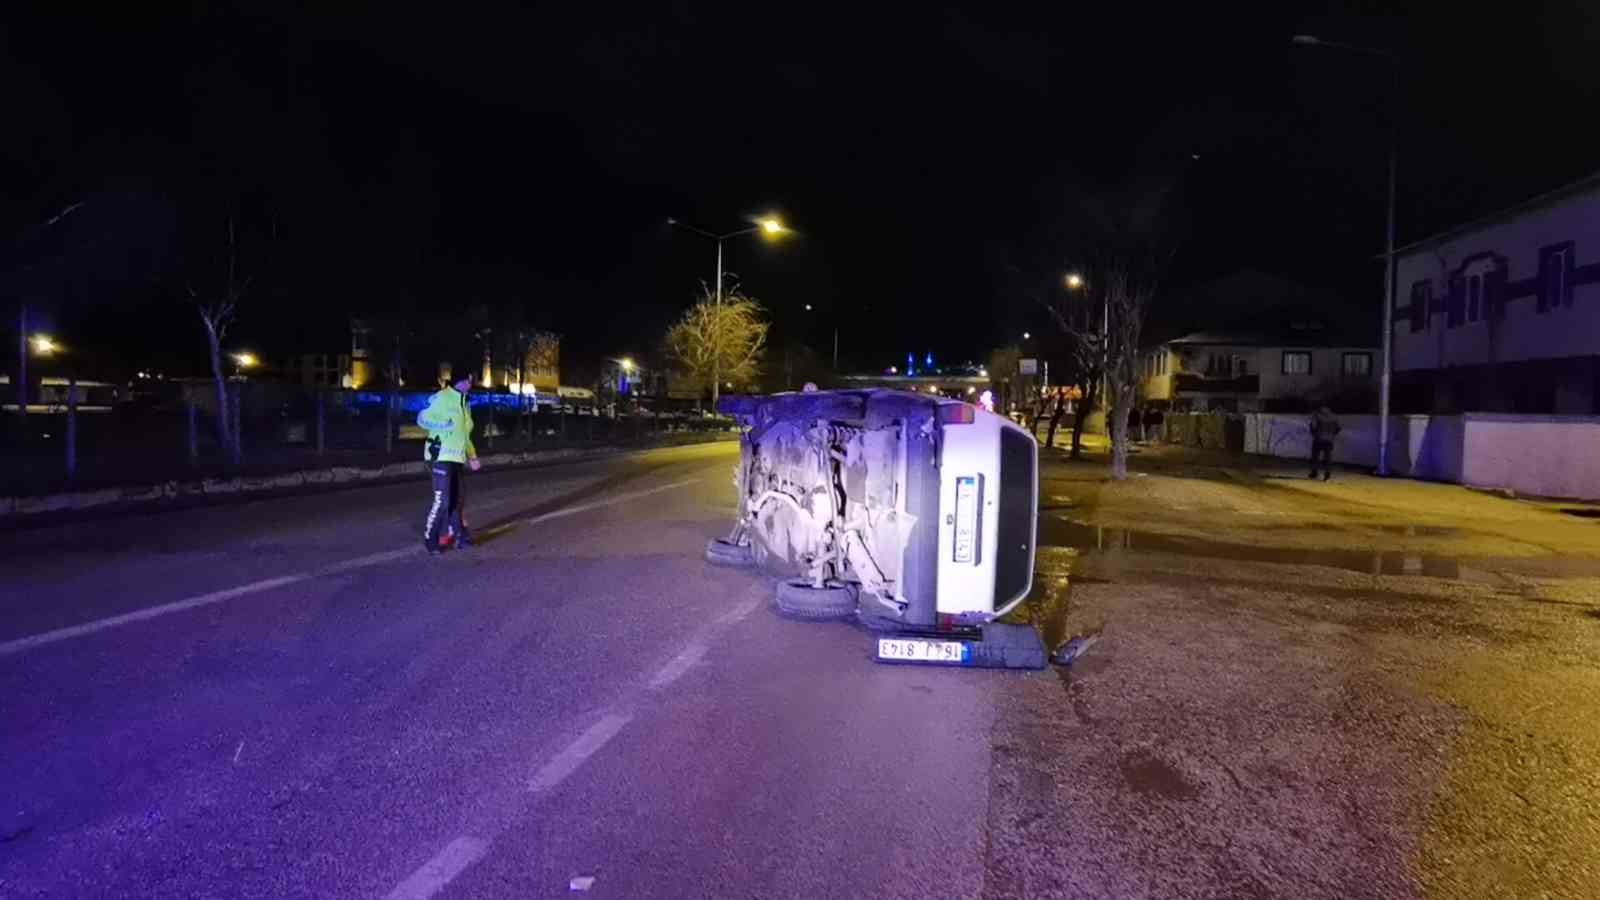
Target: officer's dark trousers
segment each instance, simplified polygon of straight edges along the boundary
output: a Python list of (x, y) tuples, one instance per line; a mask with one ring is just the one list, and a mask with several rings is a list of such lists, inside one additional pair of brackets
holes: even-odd
[(458, 538), (466, 533), (462, 512), (463, 505), (461, 463), (436, 461), (431, 463), (432, 493), (424, 527), (424, 545), (437, 548), (441, 533), (447, 525)]

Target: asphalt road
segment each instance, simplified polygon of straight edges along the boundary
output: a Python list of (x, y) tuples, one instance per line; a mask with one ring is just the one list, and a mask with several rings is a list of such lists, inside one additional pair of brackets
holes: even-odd
[(386, 486), (4, 534), (0, 549), (0, 896), (531, 897), (569, 895), (573, 878), (593, 877), (590, 897), (976, 896), (983, 891), (992, 726), (998, 697), (1019, 675), (876, 666), (866, 634), (847, 625), (791, 622), (773, 614), (766, 578), (705, 565), (700, 552), (730, 521), (733, 444), (656, 451), (551, 468), (469, 476), (468, 513), (483, 546), (431, 560), (419, 548), (424, 485)]

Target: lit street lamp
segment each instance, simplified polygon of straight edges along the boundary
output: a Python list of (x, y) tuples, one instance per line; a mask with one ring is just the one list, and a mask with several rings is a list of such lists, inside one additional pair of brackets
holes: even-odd
[[(742, 229), (722, 234), (717, 234), (683, 222), (674, 218), (667, 219), (669, 225), (678, 227), (713, 241), (717, 249), (715, 287), (715, 302), (720, 307), (723, 291), (723, 242), (729, 239), (758, 232), (773, 238), (789, 231), (775, 215), (768, 215), (756, 221), (755, 225)], [(720, 391), (718, 385), (721, 379), (721, 375), (717, 361), (713, 359), (711, 378), (712, 386), (712, 401), (715, 406)]]
[(1390, 120), (1385, 251), (1385, 274), (1379, 397), (1379, 440), (1377, 474), (1383, 476), (1389, 474), (1388, 459), (1390, 401), (1392, 374), (1392, 338), (1396, 261), (1394, 253), (1396, 210), (1397, 157), (1400, 86), (1399, 58), (1392, 53), (1378, 49), (1322, 40), (1314, 36), (1301, 34), (1291, 37), (1291, 43), (1298, 46), (1321, 47), (1384, 60), (1391, 68)]
[(59, 351), (60, 347), (53, 339), (46, 335), (36, 334), (30, 338), (30, 343), (33, 353), (39, 356), (49, 356)]
[(729, 239), (759, 232), (765, 235), (775, 237), (789, 232), (780, 219), (772, 214), (759, 219), (753, 226), (722, 234), (717, 234), (683, 222), (674, 218), (667, 219), (669, 224), (701, 236), (715, 242), (717, 249), (715, 292), (716, 302), (720, 305), (722, 297), (723, 271), (723, 242)]
[(246, 351), (232, 354), (232, 358), (236, 365), (237, 373), (241, 373), (245, 370), (255, 367), (259, 362), (258, 358), (252, 353)]
[(1066, 275), (1064, 280), (1067, 287), (1072, 290), (1076, 290), (1082, 287), (1083, 283), (1082, 277), (1078, 273), (1074, 272)]

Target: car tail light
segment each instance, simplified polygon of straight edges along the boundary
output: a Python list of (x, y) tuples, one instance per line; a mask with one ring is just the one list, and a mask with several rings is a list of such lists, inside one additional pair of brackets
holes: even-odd
[(958, 402), (940, 405), (938, 412), (939, 422), (944, 425), (963, 424), (974, 424), (976, 408), (969, 404)]

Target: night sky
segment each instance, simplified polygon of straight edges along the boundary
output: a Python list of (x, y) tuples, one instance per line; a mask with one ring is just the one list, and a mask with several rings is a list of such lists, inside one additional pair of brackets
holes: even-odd
[[(1018, 291), (1070, 265), (1073, 248), (1057, 244), (1068, 186), (1112, 182), (1136, 170), (1181, 167), (1191, 232), (1171, 270), (1172, 293), (1247, 266), (1323, 287), (1377, 317), (1389, 82), (1381, 64), (1288, 43), (1295, 32), (1394, 49), (1403, 56), (1400, 222), (1402, 243), (1600, 169), (1600, 132), (1584, 122), (1600, 88), (1597, 21), (1575, 0), (1472, 13), (1460, 3), (1417, 5), (1399, 17), (1378, 3), (1304, 7), (1288, 4), (1089, 5), (921, 7), (917, 13), (806, 4), (556, 4), (534, 9), (430, 5), (408, 12), (344, 3), (336, 14), (215, 5), (177, 15), (7, 10), (0, 45), (7, 122), (0, 143), (6, 294), (30, 296), (51, 329), (130, 364), (201, 351), (199, 326), (178, 300), (232, 212), (247, 221), (252, 291), (232, 343), (275, 353), (339, 348), (346, 315), (360, 311), (443, 312), (477, 303), (525, 302), (532, 318), (564, 333), (570, 353), (646, 352), (714, 267), (712, 246), (664, 226), (673, 215), (712, 230), (735, 230), (754, 214), (779, 211), (799, 234), (771, 246), (750, 237), (728, 244), (728, 269), (773, 310), (778, 338), (825, 346), (837, 316), (846, 362), (885, 365), (911, 348), (970, 358), (1042, 321)], [(86, 205), (44, 236), (31, 227), (79, 200)]]

